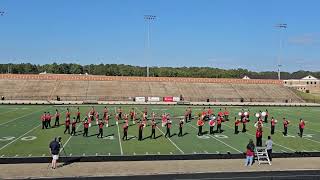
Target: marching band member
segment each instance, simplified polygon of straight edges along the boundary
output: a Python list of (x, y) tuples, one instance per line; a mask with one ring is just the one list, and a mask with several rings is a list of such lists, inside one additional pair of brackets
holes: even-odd
[(206, 109), (205, 108), (204, 106), (203, 109), (203, 110), (201, 114), (202, 119), (205, 120), (207, 113)]
[(95, 115), (96, 121), (97, 126), (99, 123), (99, 112), (97, 111)]
[(44, 112), (42, 116), (41, 114), (41, 119), (40, 117), (42, 124), (42, 129), (46, 129), (45, 128), (47, 129), (46, 123), (46, 119), (45, 115), (46, 117), (46, 112)]
[(305, 127), (305, 123), (303, 119), (301, 117), (300, 119), (299, 125), (299, 129), (300, 131), (299, 135), (302, 139), (303, 133), (303, 131)]
[(229, 110), (228, 112), (227, 108), (225, 108), (224, 113), (224, 118), (227, 122), (229, 119)]
[(118, 109), (118, 120), (121, 120), (122, 118), (122, 108), (120, 106)]
[(242, 109), (240, 113), (239, 114), (241, 118), (241, 121), (246, 117), (245, 114), (244, 110)]
[(165, 137), (166, 139), (168, 135), (169, 137), (170, 139), (171, 137), (171, 135), (170, 130), (172, 126), (172, 124), (171, 120), (168, 119), (166, 125), (166, 132)]
[(166, 113), (166, 117), (167, 121), (170, 121), (170, 113)]
[(104, 123), (100, 120), (98, 124), (99, 130), (97, 137), (98, 138), (99, 138), (99, 134), (102, 139), (103, 135), (103, 129)]
[(104, 119), (106, 124), (106, 127), (110, 126), (109, 125), (109, 116), (106, 112)]
[(136, 114), (134, 108), (132, 108), (130, 112), (130, 118), (133, 123), (134, 125), (135, 123), (136, 117), (135, 119)]
[(154, 112), (152, 112), (152, 120), (156, 120), (156, 113)]
[(186, 109), (184, 115), (184, 120), (187, 124), (188, 120), (189, 113), (188, 109)]
[(81, 114), (78, 106), (76, 114), (76, 122), (80, 122), (81, 121), (80, 114)]
[(283, 135), (286, 136), (287, 136), (287, 132), (289, 123), (291, 121), (286, 120), (286, 118), (283, 118), (283, 124), (284, 130)]
[(210, 134), (214, 134), (214, 133), (213, 129), (216, 123), (213, 117), (211, 120), (210, 118), (209, 124), (210, 128), (209, 132), (210, 130)]
[(47, 112), (46, 118), (47, 122), (47, 126), (51, 128), (51, 123), (52, 115), (51, 117), (50, 112)]
[(91, 123), (94, 117), (95, 113), (95, 112), (93, 105), (89, 113), (88, 118), (89, 127), (91, 127)]
[(144, 127), (148, 126), (147, 125), (147, 115), (144, 111), (143, 116), (142, 118)]
[(125, 124), (129, 124), (129, 121), (128, 114), (124, 114), (124, 116)]
[(92, 121), (95, 114), (95, 110), (93, 106), (92, 105), (90, 112), (89, 111), (89, 116), (91, 116), (91, 119)]
[(76, 133), (75, 129), (76, 131), (76, 120), (74, 116), (72, 123), (71, 124), (72, 127), (71, 134), (73, 137)]
[(84, 128), (84, 129), (83, 133), (84, 131), (83, 136), (84, 136), (88, 137), (88, 133), (89, 123), (86, 117), (85, 120), (83, 124)]
[(217, 121), (217, 132), (220, 133), (222, 132), (222, 129), (221, 129), (223, 118), (220, 116), (218, 116)]
[(262, 145), (262, 134), (263, 132), (262, 127), (263, 126), (259, 125), (256, 131), (256, 145), (257, 147), (261, 147)]
[(119, 123), (119, 114), (116, 114), (115, 118), (116, 122), (116, 125), (120, 124)]
[(267, 123), (268, 123), (268, 121), (269, 113), (267, 109), (266, 109), (265, 113), (264, 122)]
[(275, 131), (275, 126), (277, 122), (274, 118), (275, 117), (272, 117), (271, 122), (271, 135), (273, 135)]
[(67, 117), (65, 123), (65, 128), (64, 135), (68, 130), (68, 134), (70, 134), (70, 119), (71, 118)]
[(202, 132), (202, 127), (204, 124), (203, 120), (202, 119), (200, 115), (199, 118), (197, 122), (198, 130), (198, 136), (202, 136), (203, 135)]
[(146, 106), (144, 109), (144, 114), (148, 115), (146, 114), (148, 114), (148, 110)]
[(262, 118), (259, 118), (258, 121), (255, 122), (254, 127), (258, 128), (259, 126), (263, 127), (263, 122)]
[(70, 113), (69, 108), (67, 108), (66, 116), (66, 120), (68, 118), (70, 118)]
[(151, 124), (152, 132), (150, 136), (151, 139), (153, 135), (153, 139), (156, 139), (155, 134), (155, 129), (157, 125), (156, 124), (155, 120), (152, 120)]
[(184, 121), (182, 118), (179, 123), (179, 130), (178, 137), (182, 137), (183, 136), (182, 132)]
[(192, 110), (190, 106), (188, 109), (188, 118), (190, 122), (192, 118)]
[(210, 117), (213, 113), (213, 109), (212, 111), (211, 107), (209, 107), (207, 113), (207, 115)]
[(162, 127), (164, 127), (167, 122), (167, 117), (165, 113), (162, 115)]
[(222, 113), (221, 107), (218, 113), (218, 117), (223, 117), (224, 115), (223, 111)]
[(123, 140), (128, 140), (127, 136), (128, 128), (128, 123), (125, 123), (123, 126), (123, 135), (122, 140), (125, 141)]
[(248, 109), (246, 117), (249, 123), (250, 115), (250, 110)]
[(241, 121), (235, 117), (235, 130), (234, 134), (238, 134), (239, 132), (238, 127)]
[(58, 109), (56, 109), (55, 118), (55, 125), (53, 126), (59, 126), (60, 113), (59, 113)]
[(139, 130), (139, 135), (138, 140), (141, 141), (142, 141), (143, 131), (144, 126), (141, 120), (138, 126)]
[(246, 124), (248, 121), (247, 117), (244, 117), (242, 120), (242, 126), (243, 124), (242, 132), (246, 132), (247, 131), (246, 128)]
[(262, 112), (260, 110), (259, 112), (255, 114), (256, 117), (258, 122), (260, 120), (262, 115), (261, 114)]
[(88, 119), (89, 127), (91, 127), (91, 116), (89, 116)]
[(108, 110), (106, 106), (105, 105), (103, 112), (103, 120), (104, 118), (105, 120), (108, 115)]

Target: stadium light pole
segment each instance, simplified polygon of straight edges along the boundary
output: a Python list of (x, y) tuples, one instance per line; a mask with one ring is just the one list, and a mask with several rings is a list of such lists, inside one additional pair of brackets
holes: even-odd
[(280, 63), (281, 58), (282, 42), (281, 34), (281, 30), (285, 30), (287, 28), (287, 24), (281, 23), (279, 24), (277, 24), (274, 26), (280, 30), (280, 36), (279, 49), (278, 62), (278, 66), (277, 64), (278, 68), (278, 80), (281, 80), (281, 73), (280, 69), (282, 65)]
[[(155, 21), (156, 20), (156, 16), (154, 15), (144, 15), (144, 20), (146, 21), (147, 25), (147, 35), (146, 50), (147, 57), (149, 57), (150, 49), (150, 27), (151, 23)], [(149, 66), (147, 62), (147, 77), (149, 77)], [(146, 58), (149, 60), (151, 59)]]
[[(0, 16), (4, 16), (5, 12), (4, 11), (0, 11)], [(8, 71), (7, 69), (9, 75), (10, 73), (10, 65), (8, 63)]]

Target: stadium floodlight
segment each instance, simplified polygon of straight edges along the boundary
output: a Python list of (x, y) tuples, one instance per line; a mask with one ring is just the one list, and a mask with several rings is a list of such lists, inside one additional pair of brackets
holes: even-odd
[[(150, 27), (151, 23), (155, 21), (156, 20), (156, 16), (154, 15), (144, 15), (144, 20), (146, 21), (147, 25), (147, 40), (146, 44), (147, 42), (146, 48), (147, 56), (145, 57), (149, 57), (148, 54), (149, 56), (150, 50)], [(149, 66), (147, 62), (147, 77), (149, 77)], [(150, 60), (149, 58), (148, 60)]]
[(282, 46), (281, 31), (283, 28), (283, 30), (287, 28), (287, 24), (283, 23), (279, 23), (281, 24), (277, 24), (274, 26), (280, 30), (280, 36), (279, 49), (278, 62), (278, 66), (277, 64), (278, 68), (278, 80), (281, 80), (281, 73), (280, 69), (282, 65), (280, 64), (281, 56), (280, 58), (281, 54)]
[(4, 11), (0, 11), (0, 16), (3, 16), (4, 15)]

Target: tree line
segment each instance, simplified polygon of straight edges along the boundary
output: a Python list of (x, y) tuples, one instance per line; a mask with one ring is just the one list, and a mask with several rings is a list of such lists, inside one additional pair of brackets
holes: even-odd
[[(120, 76), (146, 76), (146, 67), (120, 64), (99, 64), (81, 65), (72, 63), (66, 64), (68, 63), (56, 64), (58, 63), (39, 65), (28, 63), (22, 63), (20, 64), (0, 64), (0, 73), (25, 74), (38, 74), (43, 72), (57, 74), (83, 74), (87, 73), (93, 75)], [(253, 79), (277, 79), (277, 72), (272, 71), (258, 72), (250, 71), (246, 69), (238, 68), (240, 69), (223, 69), (208, 67), (150, 67), (150, 76), (155, 77), (184, 77), (207, 78), (243, 78), (244, 76), (248, 76)], [(312, 75), (318, 78), (320, 77), (320, 72), (300, 71), (295, 72), (281, 72), (281, 79), (298, 79), (304, 77), (308, 75)]]

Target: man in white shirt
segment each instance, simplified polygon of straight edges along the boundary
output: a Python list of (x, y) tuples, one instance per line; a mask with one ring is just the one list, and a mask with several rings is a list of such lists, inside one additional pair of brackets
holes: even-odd
[(271, 136), (268, 136), (268, 140), (266, 142), (266, 148), (268, 155), (268, 156), (271, 162), (272, 160), (272, 149), (273, 141), (271, 140)]

